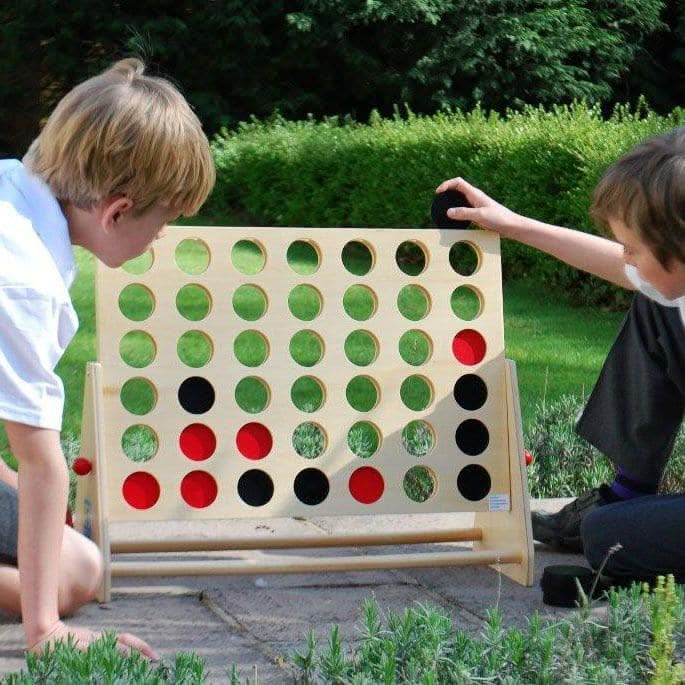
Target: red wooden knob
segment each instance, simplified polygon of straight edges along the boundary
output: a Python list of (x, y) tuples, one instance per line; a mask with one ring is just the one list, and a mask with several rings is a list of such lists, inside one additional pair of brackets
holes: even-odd
[(524, 450), (524, 454), (525, 462), (526, 466), (528, 466), (532, 463), (534, 459), (532, 454), (528, 449)]
[(73, 462), (72, 469), (78, 476), (82, 476), (86, 475), (92, 471), (92, 465), (91, 461), (82, 457), (79, 457)]

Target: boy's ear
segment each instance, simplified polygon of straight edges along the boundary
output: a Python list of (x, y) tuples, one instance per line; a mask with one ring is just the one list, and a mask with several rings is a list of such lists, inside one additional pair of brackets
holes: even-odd
[(125, 213), (132, 208), (133, 203), (127, 196), (118, 195), (103, 200), (100, 207), (100, 222), (105, 232), (112, 232)]

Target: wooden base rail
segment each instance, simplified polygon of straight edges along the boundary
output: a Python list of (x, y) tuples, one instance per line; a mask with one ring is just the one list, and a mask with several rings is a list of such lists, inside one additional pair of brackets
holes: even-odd
[(112, 576), (122, 577), (135, 576), (234, 575), (255, 574), (346, 571), (402, 568), (415, 568), (457, 566), (484, 564), (522, 564), (521, 550), (506, 548), (500, 550), (448, 552), (444, 553), (413, 553), (344, 557), (312, 557), (281, 555), (271, 557), (264, 555), (255, 559), (243, 558), (232, 560), (162, 561), (112, 561), (111, 568)]
[(250, 538), (219, 538), (177, 537), (173, 539), (162, 539), (110, 540), (111, 553), (132, 553), (241, 550), (305, 548), (376, 546), (387, 545), (479, 541), (483, 539), (482, 528), (467, 528), (454, 530), (433, 530), (372, 533), (357, 533), (313, 534), (282, 536), (274, 539), (261, 535)]

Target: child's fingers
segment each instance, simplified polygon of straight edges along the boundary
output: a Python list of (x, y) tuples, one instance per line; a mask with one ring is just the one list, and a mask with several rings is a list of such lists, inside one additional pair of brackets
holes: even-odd
[(147, 643), (141, 639), (129, 633), (122, 633), (117, 635), (117, 641), (120, 651), (126, 654), (130, 651), (131, 648), (138, 650), (147, 658), (154, 661), (159, 661), (159, 657)]
[(437, 187), (435, 192), (439, 194), (448, 190), (453, 189), (458, 190), (457, 186), (462, 180), (460, 176), (455, 178), (449, 179), (443, 182)]
[(463, 207), (455, 207), (447, 210), (447, 216), (451, 219), (463, 221), (470, 221), (478, 223), (481, 216), (480, 212), (477, 208)]
[(490, 199), (486, 194), (460, 177), (457, 177), (443, 182), (436, 188), (436, 193), (441, 193), (447, 190), (455, 190), (463, 194), (472, 206), (478, 206), (486, 204)]

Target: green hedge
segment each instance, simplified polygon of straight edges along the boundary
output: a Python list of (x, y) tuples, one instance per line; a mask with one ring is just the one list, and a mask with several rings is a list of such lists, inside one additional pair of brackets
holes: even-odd
[[(446, 178), (461, 175), (518, 212), (543, 220), (593, 231), (587, 212), (592, 188), (605, 167), (641, 139), (685, 123), (685, 110), (680, 109), (665, 118), (641, 108), (638, 112), (619, 107), (607, 121), (597, 108), (580, 104), (548, 110), (531, 108), (504, 116), (476, 110), (469, 113), (442, 113), (429, 117), (412, 115), (390, 119), (372, 117), (368, 124), (337, 120), (288, 122), (280, 119), (242, 124), (235, 132), (223, 131), (212, 143), (219, 175), (216, 188), (206, 209), (218, 222), (248, 225), (371, 227), (425, 227), (430, 224), (429, 209), (436, 185)], [(569, 291), (589, 304), (615, 303), (618, 293), (613, 289), (528, 248), (509, 241), (503, 248), (505, 278), (535, 277), (545, 286)]]

